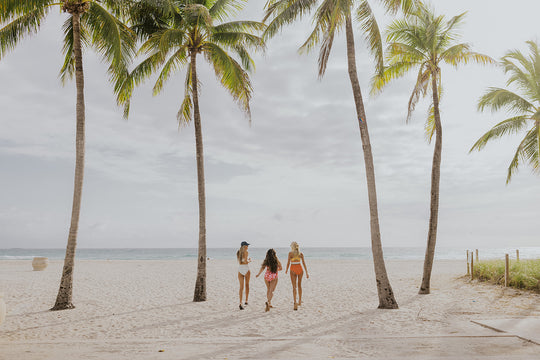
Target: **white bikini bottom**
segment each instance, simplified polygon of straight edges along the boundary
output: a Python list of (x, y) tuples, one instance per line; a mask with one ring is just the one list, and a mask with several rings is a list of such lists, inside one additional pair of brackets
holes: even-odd
[(239, 273), (244, 276), (250, 271), (249, 266), (248, 264), (240, 264), (238, 270)]

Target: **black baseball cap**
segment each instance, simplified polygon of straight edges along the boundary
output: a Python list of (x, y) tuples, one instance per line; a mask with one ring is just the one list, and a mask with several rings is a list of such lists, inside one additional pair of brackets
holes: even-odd
[(241, 244), (241, 246), (246, 246), (251, 245), (245, 241), (242, 241)]

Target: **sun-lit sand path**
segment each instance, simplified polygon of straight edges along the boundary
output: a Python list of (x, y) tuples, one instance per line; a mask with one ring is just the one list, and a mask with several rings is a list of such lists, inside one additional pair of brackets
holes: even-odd
[[(400, 310), (378, 310), (372, 265), (370, 261), (307, 260), (311, 278), (304, 280), (304, 303), (298, 311), (293, 311), (290, 279), (281, 272), (272, 311), (264, 313), (265, 287), (261, 279), (252, 278), (249, 304), (244, 312), (237, 309), (238, 289), (235, 260), (209, 260), (208, 267), (208, 302), (192, 303), (192, 296), (196, 267), (194, 261), (79, 261), (76, 265), (74, 300), (77, 309), (58, 312), (47, 311), (55, 299), (62, 263), (54, 260), (44, 272), (33, 272), (29, 261), (0, 261), (0, 284), (8, 309), (7, 321), (0, 326), (0, 359), (134, 359), (290, 359), (366, 358), (455, 359), (540, 359), (540, 346), (511, 329), (496, 331), (486, 326), (500, 319), (531, 319), (540, 319), (540, 295), (483, 284), (472, 284), (460, 277), (467, 268), (462, 261), (439, 261), (435, 263), (431, 296), (416, 295), (422, 267), (422, 261), (388, 261), (387, 266), (393, 288), (400, 306)], [(250, 266), (254, 273), (259, 259)], [(486, 322), (485, 327), (474, 322)]]

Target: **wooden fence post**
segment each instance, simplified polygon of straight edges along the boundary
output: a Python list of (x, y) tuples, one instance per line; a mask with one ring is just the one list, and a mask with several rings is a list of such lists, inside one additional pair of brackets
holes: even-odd
[(519, 249), (516, 249), (516, 257), (517, 261), (521, 260), (519, 258)]
[(471, 280), (475, 279), (474, 278), (474, 257), (472, 255), (472, 250), (471, 253)]
[(467, 275), (470, 275), (470, 271), (469, 260), (469, 250), (467, 250)]
[(507, 254), (505, 254), (505, 287), (508, 287), (509, 285), (509, 255)]
[(476, 261), (478, 262), (479, 261), (478, 250), (477, 248), (476, 250)]

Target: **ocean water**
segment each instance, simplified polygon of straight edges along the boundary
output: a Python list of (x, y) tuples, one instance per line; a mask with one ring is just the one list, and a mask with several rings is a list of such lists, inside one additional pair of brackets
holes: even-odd
[[(76, 258), (83, 260), (172, 260), (193, 259), (197, 258), (197, 248), (124, 248), (102, 249), (88, 249), (82, 248), (76, 250)], [(331, 248), (313, 247), (306, 247), (300, 249), (308, 259), (344, 259), (355, 260), (372, 259), (371, 248), (364, 247)], [(36, 256), (43, 256), (53, 260), (62, 260), (65, 255), (65, 249), (25, 249), (14, 248), (10, 249), (0, 249), (0, 260), (20, 260), (31, 259)], [(417, 247), (387, 247), (383, 250), (385, 259), (424, 260), (425, 248)], [(516, 258), (516, 248), (494, 248), (490, 249), (479, 249), (479, 259), (503, 259), (507, 252), (511, 258)], [(466, 249), (460, 248), (437, 248), (435, 258), (442, 260), (466, 260)], [(207, 256), (211, 259), (235, 259), (238, 248), (207, 248)], [(521, 259), (540, 259), (540, 247), (523, 247), (519, 249)], [(249, 252), (251, 259), (260, 260), (264, 259), (267, 248), (250, 247)], [(290, 248), (275, 248), (279, 259), (286, 259)]]

